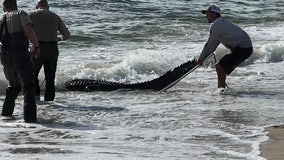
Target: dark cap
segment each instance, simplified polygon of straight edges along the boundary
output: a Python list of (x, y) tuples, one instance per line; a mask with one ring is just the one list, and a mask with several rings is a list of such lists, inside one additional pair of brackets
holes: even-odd
[(207, 11), (209, 11), (221, 14), (220, 8), (215, 5), (209, 5), (207, 9), (205, 10), (200, 11), (204, 14), (206, 14)]

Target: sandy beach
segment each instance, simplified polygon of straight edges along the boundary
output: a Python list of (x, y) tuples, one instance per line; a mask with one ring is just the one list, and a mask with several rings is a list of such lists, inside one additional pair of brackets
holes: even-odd
[(263, 153), (260, 155), (269, 160), (283, 160), (284, 158), (284, 125), (279, 125), (281, 126), (274, 126), (266, 128), (266, 129), (269, 133), (268, 135), (270, 139), (269, 141), (263, 143), (261, 147), (261, 152)]

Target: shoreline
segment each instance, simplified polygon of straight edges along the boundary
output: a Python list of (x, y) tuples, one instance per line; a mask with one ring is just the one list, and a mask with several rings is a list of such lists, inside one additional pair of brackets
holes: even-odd
[(268, 134), (269, 140), (262, 143), (260, 147), (261, 152), (261, 156), (267, 159), (268, 160), (283, 160), (284, 154), (284, 125), (275, 125), (277, 126), (273, 126), (265, 128), (265, 132), (266, 131), (270, 132)]

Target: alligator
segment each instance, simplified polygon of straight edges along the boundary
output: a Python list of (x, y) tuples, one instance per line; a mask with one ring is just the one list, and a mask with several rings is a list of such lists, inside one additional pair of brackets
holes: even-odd
[(172, 70), (166, 72), (166, 73), (159, 77), (155, 79), (143, 82), (135, 83), (124, 83), (108, 81), (104, 80), (84, 79), (76, 79), (70, 80), (65, 83), (65, 88), (71, 91), (84, 91), (88, 92), (95, 91), (111, 91), (121, 89), (142, 90), (157, 90), (159, 91), (170, 85), (174, 82), (178, 81), (183, 77), (186, 75), (195, 68), (196, 68), (197, 64), (196, 65), (195, 60), (190, 60), (186, 62), (177, 67)]

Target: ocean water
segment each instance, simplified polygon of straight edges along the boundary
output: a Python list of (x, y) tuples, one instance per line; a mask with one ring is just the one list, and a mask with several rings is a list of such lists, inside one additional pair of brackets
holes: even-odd
[[(177, 0), (173, 1), (151, 0), (67, 0), (63, 1), (55, 0), (49, 0), (51, 10), (59, 14), (70, 30), (72, 35), (68, 41), (60, 42), (60, 53), (56, 78), (56, 101), (49, 103), (38, 100), (38, 124), (26, 124), (23, 120), (23, 98), (20, 94), (17, 100), (13, 119), (0, 118), (0, 159), (41, 159), (46, 160), (69, 159), (159, 160), (163, 159), (182, 160), (262, 160), (260, 149), (260, 144), (268, 139), (267, 133), (264, 128), (271, 125), (282, 124), (284, 120), (283, 100), (284, 96), (284, 36), (283, 32), (284, 22), (284, 2), (280, 0), (256, 0), (248, 1), (240, 0), (218, 1), (196, 0)], [(199, 12), (211, 3), (218, 4), (221, 8), (224, 18), (242, 27), (253, 38), (254, 52), (252, 56), (232, 73), (227, 79), (227, 83), (236, 94), (226, 95), (218, 95), (216, 75), (213, 59), (187, 76), (175, 86), (163, 93), (158, 93), (154, 91), (122, 90), (107, 92), (72, 92), (64, 90), (64, 83), (68, 80), (78, 78), (87, 78), (132, 83), (147, 81), (158, 77), (169, 70), (192, 58), (199, 56), (203, 46), (207, 39), (209, 26), (204, 15)], [(33, 9), (37, 1), (18, 0), (18, 7), (27, 11)], [(5, 96), (5, 90), (7, 83), (1, 70), (0, 77), (0, 104)], [(217, 60), (229, 51), (220, 45), (216, 51)], [(40, 79), (44, 88), (44, 78), (41, 72)]]

